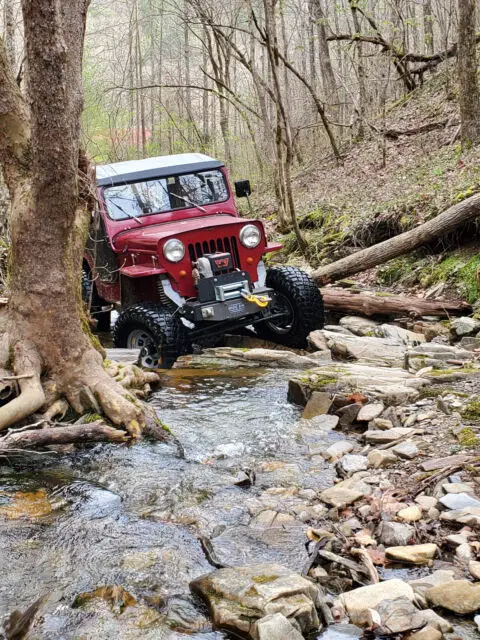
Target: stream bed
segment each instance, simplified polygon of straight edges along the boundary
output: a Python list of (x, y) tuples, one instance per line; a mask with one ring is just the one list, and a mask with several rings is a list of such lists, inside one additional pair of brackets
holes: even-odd
[[(273, 487), (323, 488), (330, 485), (334, 476), (326, 469), (311, 469), (301, 455), (301, 447), (292, 440), (292, 427), (299, 419), (299, 409), (286, 401), (289, 372), (238, 370), (224, 374), (217, 372), (172, 371), (165, 374), (162, 386), (150, 399), (178, 440), (178, 444), (143, 442), (133, 446), (98, 445), (72, 454), (38, 455), (0, 466), (0, 619), (16, 609), (23, 611), (43, 595), (41, 625), (36, 624), (35, 638), (55, 639), (92, 638), (166, 638), (197, 637), (206, 640), (228, 637), (213, 631), (201, 603), (190, 596), (189, 581), (212, 570), (212, 556), (222, 563), (279, 561), (299, 571), (307, 556), (304, 545), (304, 523), (293, 521), (270, 536), (250, 525), (248, 500)], [(256, 474), (256, 484), (248, 489), (234, 484), (250, 477)], [(205, 539), (212, 543), (210, 553), (205, 552)]]

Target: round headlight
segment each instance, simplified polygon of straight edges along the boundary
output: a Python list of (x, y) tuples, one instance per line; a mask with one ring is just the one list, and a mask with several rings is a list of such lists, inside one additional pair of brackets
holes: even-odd
[(172, 262), (176, 263), (182, 260), (185, 254), (185, 246), (180, 240), (176, 239), (169, 239), (165, 244), (163, 248), (163, 253), (166, 259)]
[(248, 224), (243, 227), (240, 232), (239, 236), (241, 244), (245, 247), (251, 249), (257, 247), (260, 243), (262, 236), (260, 230), (256, 226), (252, 224)]

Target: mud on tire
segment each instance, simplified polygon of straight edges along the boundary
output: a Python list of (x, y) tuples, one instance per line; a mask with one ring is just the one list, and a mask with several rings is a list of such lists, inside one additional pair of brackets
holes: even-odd
[(270, 306), (275, 310), (281, 307), (288, 308), (289, 314), (288, 318), (264, 322), (255, 325), (256, 334), (264, 339), (295, 348), (305, 348), (307, 344), (307, 337), (310, 332), (323, 327), (324, 323), (324, 307), (322, 297), (318, 288), (312, 278), (305, 272), (294, 267), (282, 266), (269, 269), (266, 276), (266, 286), (271, 288), (278, 294), (277, 298)]
[(152, 338), (150, 346), (141, 348), (142, 352), (145, 348), (149, 349), (150, 355), (142, 360), (143, 366), (155, 366), (148, 363), (158, 360), (157, 367), (162, 368), (171, 368), (178, 356), (188, 353), (190, 349), (187, 333), (179, 318), (173, 315), (167, 310), (157, 303), (137, 303), (128, 307), (121, 312), (115, 324), (113, 331), (113, 338), (114, 346), (118, 348), (132, 348), (132, 336), (148, 335)]

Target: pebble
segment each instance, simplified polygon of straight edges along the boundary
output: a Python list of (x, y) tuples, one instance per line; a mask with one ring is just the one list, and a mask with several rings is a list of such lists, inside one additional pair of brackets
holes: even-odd
[(417, 506), (412, 506), (402, 509), (397, 513), (397, 517), (407, 522), (415, 522), (420, 520), (422, 516), (422, 510)]
[(379, 417), (384, 410), (384, 406), (383, 403), (371, 403), (366, 405), (361, 408), (357, 416), (357, 421), (362, 422), (369, 422)]
[(377, 537), (378, 537), (379, 542), (388, 547), (403, 546), (407, 545), (413, 536), (414, 530), (411, 525), (395, 522), (389, 522), (385, 521), (380, 524)]
[(373, 427), (374, 429), (383, 430), (389, 430), (393, 428), (393, 424), (391, 420), (379, 418), (375, 418), (373, 421)]
[(351, 504), (362, 497), (364, 497), (362, 493), (353, 489), (349, 489), (342, 487), (334, 486), (322, 492), (319, 497), (321, 501), (338, 508), (343, 508)]
[(406, 441), (398, 444), (392, 448), (393, 453), (399, 457), (405, 459), (411, 460), (417, 457), (419, 453), (417, 446), (411, 441)]
[(386, 550), (387, 557), (397, 561), (420, 565), (428, 564), (434, 557), (438, 549), (437, 545), (433, 544), (423, 544), (419, 545), (413, 545), (389, 547)]
[(417, 631), (413, 633), (408, 635), (408, 640), (441, 640), (443, 637), (443, 633), (433, 626), (428, 625)]
[(385, 444), (393, 442), (403, 437), (407, 437), (413, 434), (413, 429), (402, 427), (397, 428), (393, 428), (385, 431), (380, 430), (376, 430), (368, 431), (364, 434), (367, 442), (374, 444)]
[(480, 584), (476, 583), (472, 583), (467, 580), (457, 580), (449, 583), (433, 587), (426, 592), (427, 601), (435, 606), (440, 606), (459, 615), (464, 615), (474, 613), (480, 609)]
[(332, 462), (351, 452), (354, 447), (352, 443), (346, 440), (341, 440), (336, 442), (326, 449), (325, 453)]
[(364, 470), (368, 469), (368, 459), (363, 456), (350, 454), (346, 454), (339, 462), (339, 464), (344, 473), (351, 474)]
[(427, 511), (432, 508), (435, 508), (438, 502), (437, 498), (429, 496), (421, 495), (420, 495), (415, 498), (415, 502), (421, 506), (425, 511)]
[(468, 538), (465, 536), (461, 534), (453, 534), (448, 536), (447, 536), (446, 540), (456, 546), (461, 545), (468, 542)]
[(470, 507), (480, 507), (480, 501), (476, 499), (470, 495), (466, 493), (455, 493), (451, 494), (448, 494), (440, 498), (440, 502), (449, 509), (453, 510), (457, 510), (464, 509)]
[(456, 557), (463, 563), (467, 563), (471, 560), (472, 556), (472, 549), (468, 543), (462, 543), (456, 548), (455, 553)]
[(479, 631), (480, 631), (480, 615), (476, 615), (474, 618), (474, 622), (475, 622), (477, 626)]
[(480, 580), (480, 563), (479, 561), (471, 560), (469, 563), (468, 568), (470, 573), (475, 580)]
[(447, 483), (442, 485), (443, 490), (447, 493), (452, 493), (456, 494), (461, 493), (473, 493), (474, 489), (474, 483), (464, 483), (460, 482), (460, 483), (455, 482), (453, 483)]
[(385, 450), (372, 450), (368, 455), (368, 463), (371, 468), (377, 469), (387, 467), (398, 462), (398, 458), (391, 451)]

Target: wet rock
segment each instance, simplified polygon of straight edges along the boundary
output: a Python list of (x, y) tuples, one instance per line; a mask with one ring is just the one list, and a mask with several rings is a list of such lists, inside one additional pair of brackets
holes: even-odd
[(459, 510), (464, 509), (469, 507), (473, 507), (480, 508), (480, 501), (476, 499), (470, 495), (466, 493), (460, 493), (456, 494), (454, 493), (452, 494), (448, 494), (440, 498), (440, 503), (449, 509), (454, 510)]
[(391, 451), (387, 450), (373, 450), (368, 455), (368, 462), (371, 467), (375, 469), (384, 468), (392, 465), (397, 463), (398, 459)]
[(352, 443), (346, 440), (341, 440), (336, 442), (329, 447), (325, 451), (325, 455), (330, 461), (334, 461), (351, 452), (354, 447)]
[(343, 474), (347, 475), (368, 469), (368, 461), (365, 456), (357, 455), (347, 454), (339, 461), (338, 466)]
[(419, 450), (415, 443), (411, 441), (406, 441), (396, 445), (392, 448), (392, 452), (399, 457), (403, 459), (411, 460), (415, 458), (419, 455)]
[(379, 525), (378, 538), (381, 543), (387, 547), (404, 546), (408, 544), (414, 533), (413, 527), (407, 524), (395, 522), (389, 522), (385, 521)]
[(329, 393), (316, 391), (312, 393), (303, 412), (302, 417), (305, 419), (309, 419), (318, 415), (327, 414), (332, 404), (332, 400)]
[(441, 640), (443, 636), (442, 632), (434, 627), (427, 625), (421, 629), (412, 633), (407, 636), (407, 640)]
[(414, 522), (419, 521), (422, 517), (422, 510), (418, 506), (414, 505), (400, 510), (397, 514), (397, 517), (404, 521), (409, 522)]
[(346, 316), (341, 318), (339, 322), (342, 327), (347, 329), (353, 334), (357, 336), (373, 336), (378, 323), (368, 319), (358, 316)]
[(303, 633), (317, 629), (320, 623), (315, 609), (319, 602), (319, 593), (317, 587), (308, 580), (280, 565), (274, 564), (259, 565), (220, 569), (190, 582), (191, 590), (206, 600), (209, 605), (215, 626), (221, 629), (235, 630), (253, 639), (260, 637), (252, 634), (255, 623), (260, 619), (273, 614), (280, 613), (292, 624), (296, 624)]
[(292, 624), (282, 613), (274, 613), (263, 618), (256, 622), (252, 631), (252, 637), (256, 640), (303, 640), (303, 636), (299, 631), (297, 627), (292, 625)]
[(381, 633), (385, 632), (388, 635), (392, 635), (406, 632), (423, 626), (424, 622), (423, 612), (419, 611), (407, 597), (382, 600), (375, 608), (380, 618)]
[(480, 322), (474, 318), (468, 317), (459, 317), (461, 318), (456, 318), (450, 322), (450, 327), (458, 337), (467, 336), (474, 334), (480, 330)]
[(361, 492), (354, 489), (350, 489), (336, 485), (322, 492), (319, 497), (321, 501), (338, 508), (343, 508), (355, 502), (363, 496)]
[(357, 422), (369, 422), (380, 416), (384, 410), (384, 403), (371, 403), (362, 407), (359, 412), (356, 418)]
[(480, 508), (476, 507), (468, 507), (463, 509), (440, 513), (440, 519), (443, 520), (452, 521), (474, 527), (480, 527)]
[(473, 584), (467, 580), (457, 580), (449, 583), (433, 587), (426, 592), (426, 598), (428, 602), (435, 606), (439, 606), (461, 615), (473, 613), (480, 609), (480, 584)]
[(471, 560), (468, 565), (468, 569), (473, 578), (480, 581), (480, 561)]
[(369, 616), (369, 609), (375, 609), (382, 600), (392, 600), (398, 598), (406, 598), (412, 602), (414, 599), (414, 593), (412, 588), (406, 583), (398, 579), (394, 579), (375, 584), (358, 588), (340, 595), (338, 602), (343, 607), (352, 623), (362, 627)]
[(385, 431), (381, 430), (373, 430), (365, 432), (364, 437), (366, 441), (371, 444), (385, 444), (392, 443), (404, 437), (410, 436), (414, 433), (414, 429), (405, 427), (401, 427), (397, 428), (393, 428)]
[(391, 559), (399, 562), (422, 565), (427, 564), (433, 559), (438, 549), (437, 545), (433, 544), (422, 544), (420, 545), (412, 545), (388, 547), (386, 550), (386, 556)]

